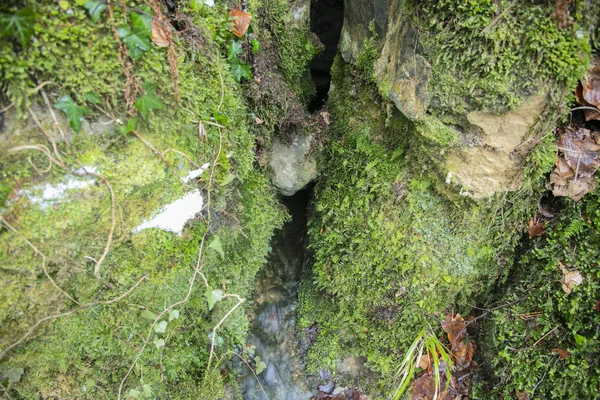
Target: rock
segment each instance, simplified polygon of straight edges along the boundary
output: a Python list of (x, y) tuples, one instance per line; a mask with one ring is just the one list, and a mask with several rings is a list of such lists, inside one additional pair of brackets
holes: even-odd
[(295, 135), (289, 144), (287, 144), (275, 137), (270, 154), (270, 160), (269, 164), (273, 174), (272, 178), (275, 185), (283, 196), (291, 196), (315, 179), (316, 175), (316, 161), (311, 158), (309, 154), (312, 135)]
[(318, 388), (318, 390), (329, 394), (331, 393), (334, 387), (334, 383), (331, 381), (328, 382), (328, 383), (324, 385), (320, 385)]
[(530, 145), (526, 141), (526, 135), (542, 111), (545, 98), (545, 93), (538, 93), (528, 98), (516, 109), (500, 115), (479, 111), (469, 113), (467, 117), (473, 128), (480, 131), (479, 137), (481, 144), (475, 147), (466, 147), (450, 150), (447, 161), (447, 183), (458, 183), (465, 189), (464, 193), (476, 198), (484, 198), (504, 190), (517, 190), (523, 185), (519, 175), (522, 159), (515, 150), (520, 149), (525, 155)]
[(319, 376), (321, 380), (327, 380), (331, 378), (331, 374), (330, 374), (329, 370), (325, 369), (321, 369), (319, 372)]
[(341, 375), (346, 375), (350, 377), (355, 378), (368, 374), (368, 369), (364, 365), (366, 359), (363, 357), (351, 356), (347, 356), (347, 357), (339, 359), (337, 363), (337, 373)]

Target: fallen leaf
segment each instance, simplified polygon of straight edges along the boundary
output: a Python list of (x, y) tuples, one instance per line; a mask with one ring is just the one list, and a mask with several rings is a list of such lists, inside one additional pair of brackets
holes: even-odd
[(455, 357), (454, 368), (457, 371), (461, 371), (470, 367), (473, 357), (475, 348), (473, 342), (461, 342), (453, 348), (453, 353)]
[(418, 367), (426, 371), (427, 371), (430, 369), (431, 363), (431, 359), (429, 355), (428, 354), (424, 354), (420, 359), (418, 363)]
[(560, 281), (563, 289), (567, 295), (571, 293), (573, 287), (581, 285), (584, 279), (577, 269), (571, 271), (567, 269), (565, 265), (558, 261), (559, 267), (563, 273), (563, 277)]
[(569, 355), (569, 353), (567, 349), (557, 348), (552, 349), (552, 351), (558, 354), (561, 361), (566, 359)]
[(594, 308), (592, 309), (598, 312), (600, 312), (600, 299), (598, 299)]
[(537, 219), (533, 216), (529, 222), (529, 238), (532, 239), (535, 237), (538, 237), (543, 235), (545, 231), (545, 222)]
[(445, 322), (442, 325), (443, 330), (447, 333), (449, 342), (451, 346), (451, 350), (454, 351), (454, 347), (458, 345), (466, 336), (466, 323), (461, 315), (457, 313), (453, 318), (450, 314), (446, 316)]
[(600, 151), (600, 147), (591, 136), (591, 130), (582, 127), (576, 130), (571, 128), (567, 128), (563, 130), (557, 142), (558, 149), (561, 150), (564, 156), (564, 160), (567, 164), (575, 173), (575, 178), (592, 176), (600, 166), (598, 149)]
[(255, 118), (255, 123), (259, 125), (264, 123), (264, 120), (258, 117)]
[(233, 8), (229, 14), (230, 19), (234, 19), (233, 24), (234, 22), (233, 31), (234, 35), (240, 38), (244, 36), (247, 30), (252, 19), (252, 15), (241, 10), (237, 8)]
[(530, 400), (530, 396), (523, 392), (517, 391), (517, 399), (520, 400)]
[(327, 125), (331, 124), (330, 123), (329, 114), (329, 112), (325, 111), (321, 111), (320, 114), (323, 119), (324, 123)]
[(162, 47), (167, 47), (170, 45), (169, 34), (167, 30), (163, 24), (154, 18), (152, 21), (152, 28), (151, 39), (157, 46)]
[(593, 106), (600, 107), (600, 54), (597, 54), (593, 62), (590, 70), (588, 74), (582, 81), (582, 96), (586, 103)]

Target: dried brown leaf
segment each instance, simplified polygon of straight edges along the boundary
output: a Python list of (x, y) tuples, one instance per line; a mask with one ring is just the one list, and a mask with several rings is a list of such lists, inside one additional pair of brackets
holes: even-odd
[(151, 39), (157, 46), (162, 47), (168, 47), (170, 44), (169, 36), (170, 36), (168, 32), (161, 22), (155, 19), (153, 19), (151, 23), (152, 25), (152, 30)]
[(575, 129), (567, 128), (561, 134), (557, 144), (558, 148), (562, 151), (565, 161), (571, 169), (575, 171), (576, 177), (588, 177), (593, 175), (600, 165), (598, 151), (600, 147), (591, 136), (591, 131), (584, 128)]
[(551, 351), (554, 352), (558, 354), (561, 361), (566, 359), (569, 355), (569, 353), (567, 349), (559, 348), (555, 348)]
[(234, 35), (240, 38), (244, 36), (247, 30), (252, 19), (252, 15), (237, 8), (233, 8), (229, 14), (230, 19), (233, 19), (233, 31)]
[(595, 106), (600, 108), (600, 52), (595, 58), (591, 68), (587, 76), (581, 81), (582, 87), (582, 96), (584, 100), (587, 104)]
[(517, 399), (520, 400), (530, 400), (530, 396), (525, 393), (520, 391), (517, 391)]
[(545, 223), (543, 220), (539, 220), (534, 217), (533, 216), (529, 222), (529, 228), (528, 230), (530, 239), (541, 236), (545, 233)]
[(598, 299), (593, 309), (594, 310), (598, 312), (600, 312), (600, 299)]
[(565, 293), (570, 294), (574, 286), (580, 286), (583, 281), (583, 277), (577, 269), (571, 271), (567, 269), (565, 265), (558, 261), (559, 267), (563, 273), (563, 277), (560, 281), (563, 289)]
[(454, 347), (460, 343), (466, 336), (466, 323), (461, 315), (457, 313), (453, 318), (450, 314), (446, 316), (445, 322), (442, 325), (443, 330), (447, 333), (449, 342), (451, 346), (451, 350), (454, 351)]
[(431, 358), (428, 354), (426, 354), (422, 356), (418, 363), (418, 367), (426, 371), (430, 372), (431, 366), (432, 365)]
[[(577, 202), (584, 196), (588, 193), (592, 191), (596, 188), (596, 181), (594, 177), (589, 177), (583, 178), (576, 180), (572, 180), (568, 181), (564, 184), (560, 184), (553, 182), (554, 178), (554, 174), (551, 174), (551, 183), (555, 183), (552, 188), (553, 195), (560, 197), (569, 197)], [(561, 178), (557, 178), (557, 182), (560, 182)]]

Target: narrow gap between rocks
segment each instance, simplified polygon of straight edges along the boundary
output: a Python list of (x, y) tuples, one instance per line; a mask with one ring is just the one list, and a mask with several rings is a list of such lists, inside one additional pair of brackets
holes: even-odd
[(324, 51), (319, 55), (313, 59), (310, 65), (311, 76), (316, 88), (316, 94), (308, 106), (308, 111), (312, 113), (321, 109), (327, 100), (331, 79), (330, 70), (337, 52), (343, 23), (343, 0), (312, 0), (311, 5), (311, 29), (319, 38), (325, 47)]

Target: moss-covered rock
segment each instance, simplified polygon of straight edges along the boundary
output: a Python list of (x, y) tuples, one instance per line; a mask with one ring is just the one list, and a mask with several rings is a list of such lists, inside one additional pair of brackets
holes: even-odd
[[(232, 346), (245, 343), (247, 321), (242, 306), (224, 318), (237, 301), (229, 296), (210, 308), (205, 293), (208, 287), (245, 298), (254, 287), (254, 275), (265, 260), (273, 230), (282, 224), (284, 215), (264, 174), (254, 169), (254, 138), (247, 129), (248, 110), (220, 47), (231, 36), (225, 5), (209, 7), (199, 3), (190, 8), (181, 8), (178, 21), (189, 24), (186, 33), (174, 37), (175, 65), (178, 71), (179, 101), (173, 90), (173, 64), (169, 64), (168, 49), (152, 44), (132, 64), (133, 83), (126, 80), (118, 54), (118, 43), (111, 29), (108, 11), (103, 8), (98, 22), (94, 22), (83, 7), (73, 2), (32, 2), (27, 4), (36, 14), (30, 45), (25, 46), (9, 36), (0, 41), (0, 65), (6, 104), (13, 103), (0, 134), (2, 197), (0, 241), (0, 323), (0, 380), (14, 398), (66, 398), (135, 397), (138, 392), (147, 397), (216, 399), (223, 395), (222, 363)], [(137, 231), (135, 227), (159, 214), (163, 207), (191, 192), (203, 197), (203, 209), (185, 225), (182, 235), (156, 228)], [(135, 86), (155, 82), (153, 110), (132, 120), (123, 94), (127, 84)], [(63, 95), (69, 95), (79, 107), (88, 106), (81, 133), (73, 131), (53, 104)], [(222, 319), (211, 369), (207, 370), (211, 343), (209, 335)], [(129, 4), (128, 16), (154, 13), (141, 2)], [(115, 24), (121, 24), (124, 10), (113, 2)], [(99, 121), (109, 119), (111, 129), (93, 131)], [(34, 88), (41, 83), (50, 104)], [(17, 9), (4, 4), (1, 11), (9, 15)], [(97, 261), (103, 258), (97, 279), (93, 273)], [(102, 257), (112, 228), (110, 250)], [(56, 113), (62, 136), (50, 112)], [(107, 184), (114, 194), (114, 209)], [(10, 379), (23, 370), (19, 379)]]

